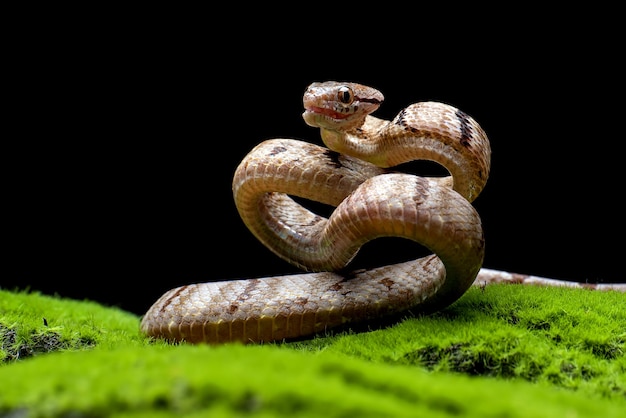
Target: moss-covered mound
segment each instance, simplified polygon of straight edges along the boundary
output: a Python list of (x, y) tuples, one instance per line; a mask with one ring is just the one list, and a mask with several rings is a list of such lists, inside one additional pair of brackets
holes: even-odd
[(300, 342), (254, 346), (229, 345), (213, 346), (170, 345), (140, 336), (138, 316), (87, 301), (74, 301), (28, 292), (0, 291), (0, 416), (15, 417), (124, 417), (209, 416), (388, 417), (556, 417), (621, 417), (626, 409), (626, 294), (614, 292), (496, 285), (472, 289), (450, 308), (429, 316), (408, 318), (386, 329), (357, 333), (343, 333)]

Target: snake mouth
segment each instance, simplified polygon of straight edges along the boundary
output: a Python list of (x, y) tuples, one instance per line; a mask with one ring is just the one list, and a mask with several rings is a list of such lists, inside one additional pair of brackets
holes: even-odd
[(351, 115), (348, 113), (340, 113), (328, 108), (319, 107), (315, 106), (310, 106), (305, 108), (305, 112), (313, 113), (317, 115), (324, 116), (334, 119), (338, 120), (342, 120), (347, 118)]

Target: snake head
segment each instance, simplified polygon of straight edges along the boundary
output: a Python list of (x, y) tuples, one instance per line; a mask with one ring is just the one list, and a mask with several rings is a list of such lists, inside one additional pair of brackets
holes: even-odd
[(329, 81), (325, 82), (316, 82), (309, 85), (304, 93), (303, 100), (305, 111), (302, 116), (307, 125), (335, 131), (349, 131), (359, 127), (364, 123), (366, 116), (378, 109), (384, 99), (383, 95), (376, 89), (355, 83)]

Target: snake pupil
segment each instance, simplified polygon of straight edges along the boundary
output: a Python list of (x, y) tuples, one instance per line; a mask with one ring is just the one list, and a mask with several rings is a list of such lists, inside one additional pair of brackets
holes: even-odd
[(345, 104), (349, 104), (352, 102), (353, 98), (353, 93), (351, 89), (348, 87), (344, 86), (340, 88), (339, 87), (337, 95), (339, 100), (339, 101)]

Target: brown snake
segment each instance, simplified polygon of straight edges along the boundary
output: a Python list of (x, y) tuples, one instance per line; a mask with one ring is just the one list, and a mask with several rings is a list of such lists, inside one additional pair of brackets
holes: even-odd
[[(146, 335), (191, 343), (266, 342), (308, 336), (343, 324), (364, 321), (405, 311), (410, 308), (426, 311), (441, 309), (456, 301), (473, 283), (510, 282), (576, 286), (580, 284), (481, 268), (484, 255), (484, 239), (480, 218), (471, 203), (484, 188), (490, 169), (490, 145), (485, 133), (475, 120), (455, 107), (437, 102), (419, 102), (406, 107), (391, 122), (370, 116), (383, 102), (383, 95), (375, 89), (354, 83), (325, 82), (310, 84), (304, 95), (304, 120), (308, 125), (320, 128), (322, 139), (327, 148), (292, 139), (275, 139), (264, 141), (251, 150), (235, 171), (232, 186), (235, 203), (244, 223), (259, 240), (281, 258), (311, 273), (252, 279), (191, 284), (170, 290), (152, 305), (141, 321), (141, 329)], [(347, 273), (345, 268), (364, 243), (380, 237), (400, 237), (414, 240), (432, 251), (432, 255), (401, 263)], [(432, 160), (445, 167), (451, 176), (428, 178), (395, 172), (390, 167), (418, 159)], [(328, 219), (309, 211), (290, 196), (296, 196), (336, 207)], [(626, 289), (626, 285), (593, 285), (597, 288)]]

